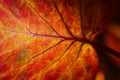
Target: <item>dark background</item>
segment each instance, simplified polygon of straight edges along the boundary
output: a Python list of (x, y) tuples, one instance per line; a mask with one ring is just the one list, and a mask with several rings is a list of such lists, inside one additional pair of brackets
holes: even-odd
[(112, 21), (118, 24), (120, 24), (120, 0), (112, 0)]
[[(97, 50), (99, 58), (100, 58), (100, 66), (103, 71), (104, 71), (106, 79), (104, 80), (120, 80), (120, 68), (116, 66), (113, 62), (112, 60), (111, 62), (111, 60), (105, 52), (98, 50)], [(114, 23), (120, 25), (120, 0), (112, 0), (112, 14), (111, 23)], [(104, 41), (104, 34), (100, 34), (102, 35), (97, 36), (101, 38), (101, 39), (102, 40), (98, 39), (99, 42), (104, 43), (103, 39)]]

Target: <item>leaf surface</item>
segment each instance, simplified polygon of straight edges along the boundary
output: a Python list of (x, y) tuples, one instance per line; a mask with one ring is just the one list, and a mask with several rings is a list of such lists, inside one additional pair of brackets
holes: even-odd
[[(86, 2), (80, 7), (81, 3), (77, 0), (55, 0), (57, 1), (49, 0), (0, 0), (0, 55), (0, 79), (3, 80), (58, 80), (94, 80), (97, 72), (98, 70), (98, 58), (94, 49), (91, 45), (84, 42), (84, 38), (83, 35), (87, 35), (94, 27), (88, 27), (90, 26), (89, 25), (93, 26), (95, 24), (93, 24), (95, 20), (90, 18), (100, 15), (99, 11), (98, 10), (98, 15), (92, 16), (95, 14), (93, 6), (90, 7), (91, 12), (87, 8), (87, 4), (94, 3), (94, 0)], [(81, 10), (85, 9), (87, 11), (81, 11), (84, 13), (80, 13), (80, 8)], [(94, 21), (90, 25), (90, 23), (89, 20)], [(89, 29), (91, 30), (86, 30), (87, 27), (91, 28)], [(81, 24), (84, 24), (83, 27), (82, 29)], [(84, 16), (83, 17), (82, 19), (80, 15)], [(99, 22), (97, 19), (98, 23), (97, 22), (96, 27)], [(90, 14), (86, 13), (90, 12)]]
[(80, 11), (81, 23), (82, 33), (84, 37), (84, 38), (88, 39), (93, 38), (90, 36), (95, 35), (96, 35), (103, 32), (106, 28), (107, 29), (108, 24), (111, 18), (111, 0), (110, 1), (108, 0), (103, 0), (105, 1), (101, 0), (79, 0), (80, 4)]

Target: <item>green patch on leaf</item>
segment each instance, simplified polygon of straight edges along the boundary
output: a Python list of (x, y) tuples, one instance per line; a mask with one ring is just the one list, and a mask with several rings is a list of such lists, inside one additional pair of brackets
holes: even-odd
[(22, 51), (21, 49), (17, 55), (16, 60), (16, 61), (20, 61), (18, 62), (24, 61), (27, 56), (31, 51), (27, 49), (22, 49)]
[(27, 74), (27, 72), (24, 73), (20, 76), (19, 80), (24, 80)]

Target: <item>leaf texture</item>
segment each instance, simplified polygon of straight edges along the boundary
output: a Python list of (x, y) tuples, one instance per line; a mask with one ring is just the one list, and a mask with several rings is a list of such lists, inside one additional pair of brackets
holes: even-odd
[[(86, 1), (80, 0), (82, 1), (74, 0), (20, 0), (0, 0), (0, 54), (0, 79), (3, 80), (94, 80), (99, 67), (98, 66), (98, 58), (94, 49), (91, 45), (84, 42), (84, 38), (83, 35), (87, 35), (90, 32), (99, 31), (97, 25), (102, 24), (101, 21), (102, 17), (101, 16), (101, 7), (98, 11), (97, 8), (101, 6), (97, 5), (98, 4), (92, 5), (98, 1), (93, 0), (88, 2), (85, 0)], [(100, 19), (97, 18), (99, 15)], [(89, 29), (85, 30), (87, 29), (85, 28), (91, 28)]]
[(79, 0), (80, 4), (80, 10), (81, 22), (81, 26), (84, 38), (89, 39), (91, 38), (91, 35), (96, 34), (102, 33), (107, 27), (109, 22), (111, 18), (111, 0), (103, 0), (105, 1), (101, 0)]

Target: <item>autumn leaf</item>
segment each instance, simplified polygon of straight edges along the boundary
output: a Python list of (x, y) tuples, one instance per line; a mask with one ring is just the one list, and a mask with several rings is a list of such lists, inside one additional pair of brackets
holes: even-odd
[(87, 1), (85, 0), (81, 0), (80, 3), (80, 9), (81, 15), (80, 13), (81, 19), (81, 26), (84, 38), (89, 39), (93, 37), (90, 35), (94, 35), (92, 34), (96, 35), (103, 32), (107, 27), (108, 25), (108, 21), (110, 21), (111, 15), (111, 5), (110, 7), (111, 1), (105, 0), (106, 1), (98, 0), (94, 1), (96, 0), (87, 0)]
[(99, 67), (99, 65), (98, 58), (94, 49), (87, 41), (88, 40), (94, 35), (93, 33), (97, 34), (98, 33), (102, 31), (104, 29), (99, 25), (103, 25), (105, 21), (101, 20), (106, 20), (103, 15), (104, 13), (103, 7), (100, 7), (106, 4), (101, 0), (96, 1), (94, 0), (90, 0), (86, 1), (82, 0), (81, 1), (77, 0), (55, 0), (57, 1), (51, 0), (0, 0), (0, 55), (0, 79), (3, 80), (94, 80), (98, 71)]

